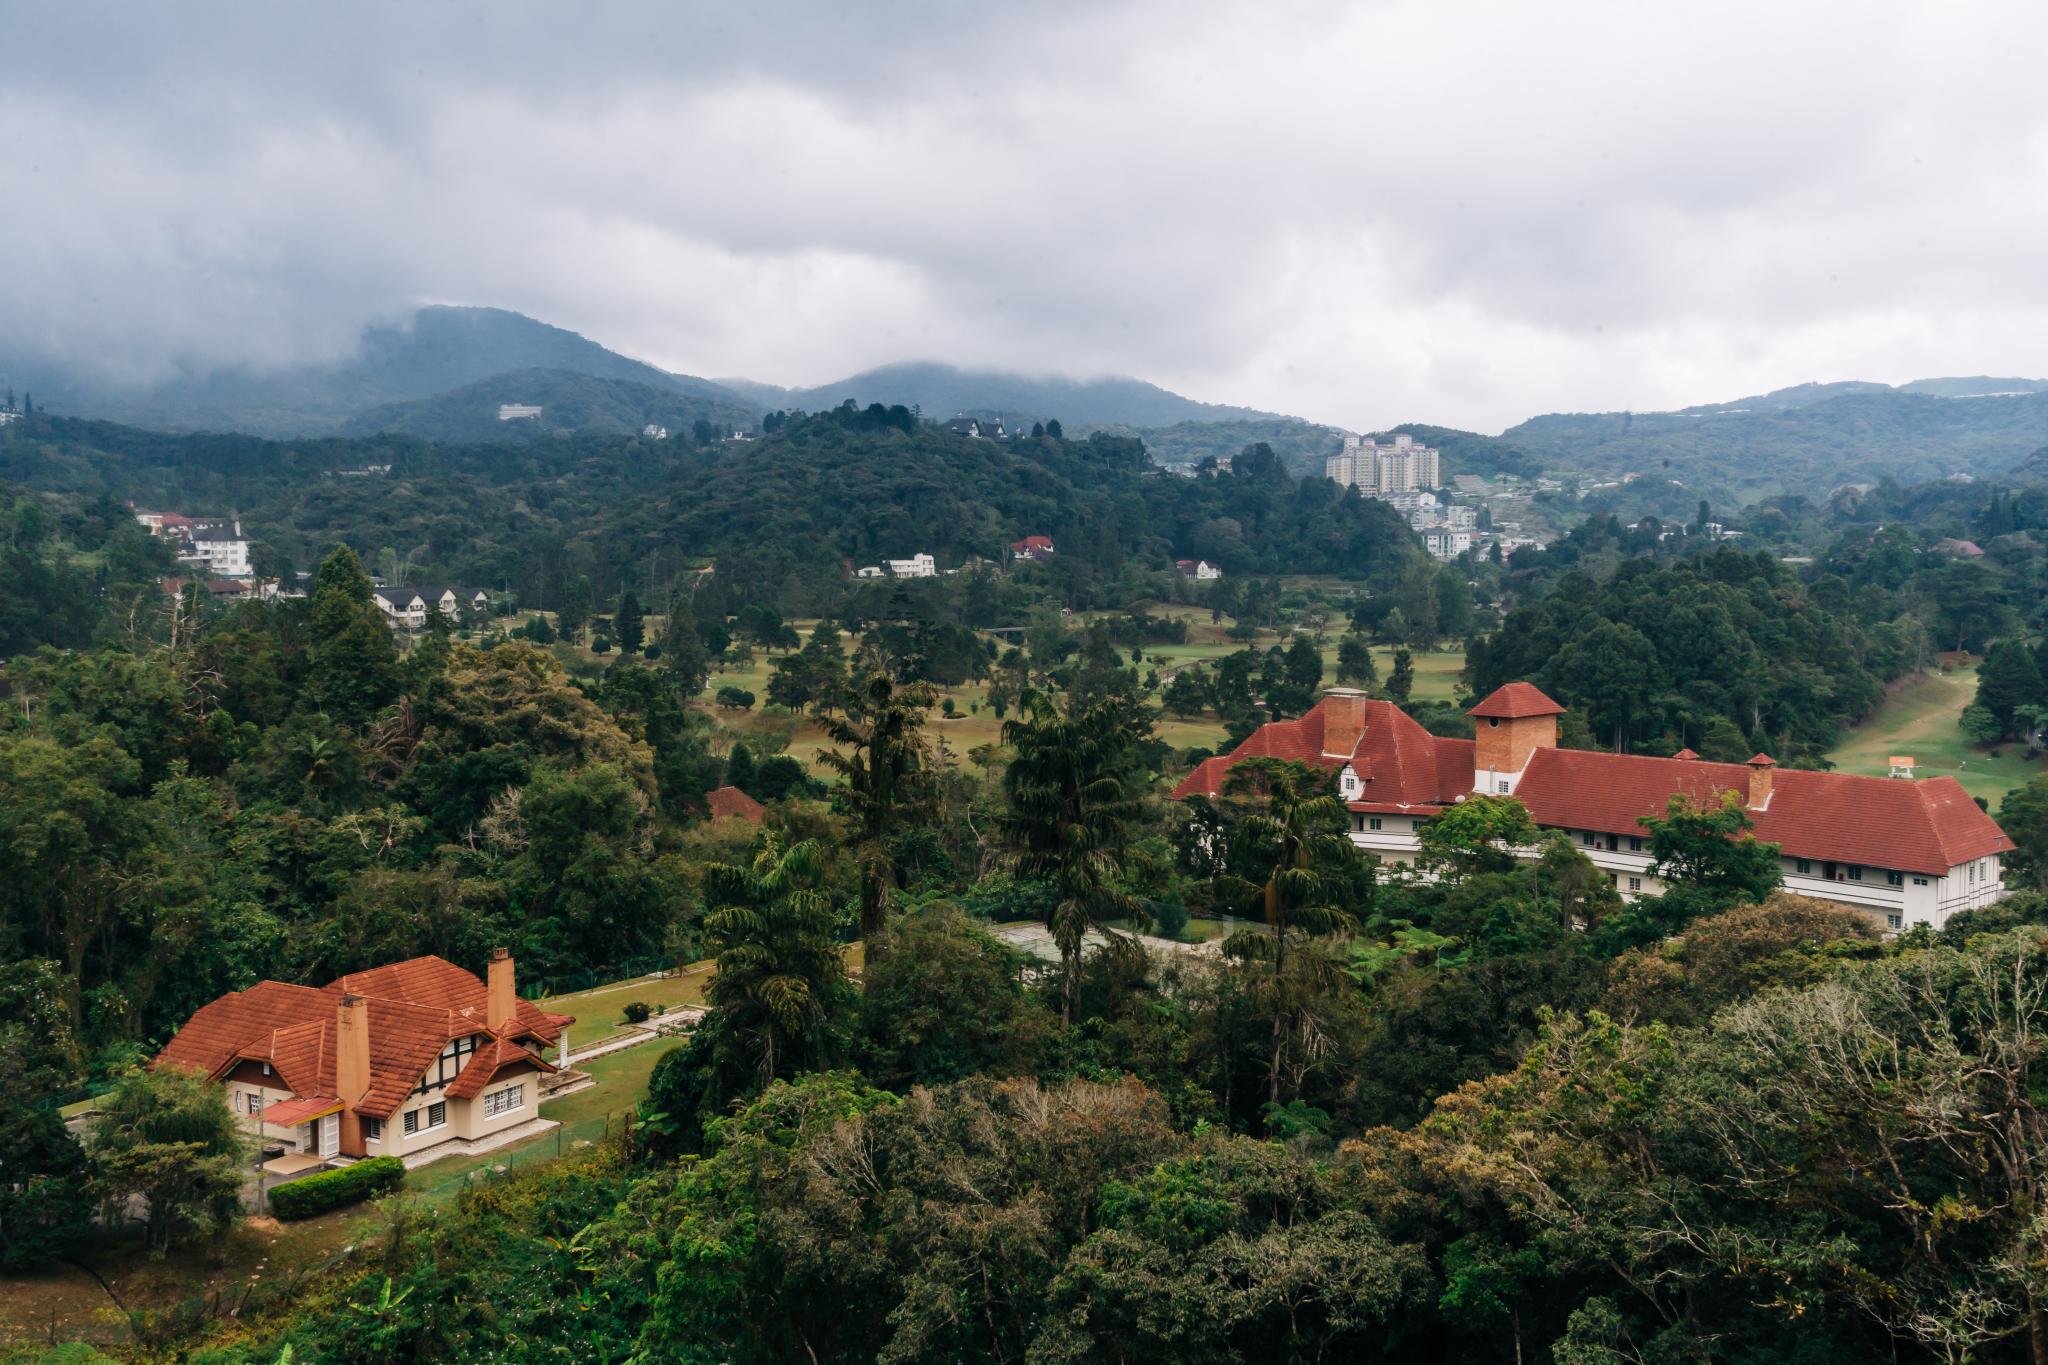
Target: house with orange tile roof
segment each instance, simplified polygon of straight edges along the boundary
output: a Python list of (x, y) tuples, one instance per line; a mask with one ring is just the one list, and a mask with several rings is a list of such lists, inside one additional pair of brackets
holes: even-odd
[(740, 789), (729, 785), (717, 788), (707, 794), (707, 808), (712, 821), (735, 818), (759, 825), (765, 817), (765, 809), (762, 804)]
[(547, 1046), (558, 1043), (564, 1056), (571, 1016), (548, 1013), (517, 996), (512, 957), (500, 948), (489, 962), (485, 980), (439, 957), (427, 956), (347, 975), (320, 989), (266, 980), (200, 1007), (152, 1063), (198, 1070), (225, 1087), (230, 1106), (252, 1135), (322, 1159), (392, 1155), (415, 1165), (539, 1124), (540, 1079), (560, 1069), (543, 1055)]
[(1765, 754), (1741, 764), (1706, 762), (1688, 749), (1668, 758), (1558, 748), (1557, 719), (1566, 710), (1530, 683), (1512, 681), (1470, 708), (1477, 734), (1473, 740), (1436, 737), (1392, 703), (1349, 689), (1332, 689), (1299, 719), (1271, 722), (1254, 731), (1230, 754), (1206, 759), (1172, 791), (1173, 799), (1219, 795), (1231, 767), (1253, 756), (1295, 761), (1333, 773), (1352, 820), (1351, 842), (1393, 863), (1412, 863), (1425, 822), (1471, 795), (1514, 796), (1540, 827), (1564, 832), (1626, 897), (1660, 894), (1665, 886), (1651, 873), (1645, 818), (1663, 817), (1673, 794), (1701, 804), (1737, 799), (1760, 840), (1779, 845), (1786, 890), (1856, 908), (1890, 931), (1925, 923), (1938, 929), (1956, 912), (1987, 905), (2004, 895), (2000, 859), (2014, 844), (1951, 776), (1914, 780), (1911, 758), (1894, 758), (1887, 778), (1781, 769)]

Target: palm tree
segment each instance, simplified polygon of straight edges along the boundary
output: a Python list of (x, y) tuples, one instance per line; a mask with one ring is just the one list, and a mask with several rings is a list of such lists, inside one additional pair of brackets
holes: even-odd
[[(1225, 785), (1226, 795), (1264, 795), (1265, 811), (1244, 816), (1233, 836), (1267, 870), (1262, 884), (1227, 877), (1223, 890), (1263, 919), (1265, 931), (1241, 930), (1226, 943), (1225, 952), (1242, 961), (1270, 961), (1271, 1052), (1269, 1059), (1269, 1102), (1279, 1104), (1282, 1063), (1288, 1032), (1306, 1023), (1307, 990), (1316, 980), (1290, 980), (1288, 954), (1291, 938), (1327, 935), (1351, 926), (1351, 915), (1330, 902), (1337, 886), (1324, 870), (1334, 861), (1354, 855), (1344, 830), (1348, 822), (1345, 806), (1325, 789), (1323, 780), (1300, 764), (1255, 758), (1234, 767)], [(1307, 963), (1312, 977), (1318, 961), (1312, 957)]]
[(718, 964), (707, 991), (708, 1002), (723, 1012), (735, 1035), (754, 1040), (762, 1087), (773, 1081), (786, 1062), (798, 1062), (815, 1037), (835, 990), (844, 980), (844, 964), (832, 933), (832, 915), (826, 895), (819, 888), (823, 860), (817, 842), (805, 839), (784, 850), (772, 831), (750, 867), (711, 864), (706, 867), (707, 892), (716, 908), (703, 922)]
[(820, 761), (847, 779), (845, 800), (860, 832), (854, 851), (861, 878), (860, 931), (871, 953), (878, 947), (894, 883), (894, 868), (885, 843), (902, 811), (920, 798), (914, 784), (926, 761), (920, 733), (935, 694), (929, 685), (917, 682), (898, 689), (886, 671), (874, 669), (849, 692), (845, 715), (822, 721), (828, 738), (845, 749), (822, 752)]
[(1006, 835), (1017, 848), (1016, 867), (1021, 876), (1050, 878), (1057, 895), (1046, 922), (1061, 956), (1062, 1025), (1070, 1025), (1082, 948), (1088, 929), (1110, 919), (1143, 915), (1138, 901), (1115, 886), (1139, 803), (1126, 797), (1122, 774), (1129, 757), (1131, 733), (1115, 699), (1100, 701), (1079, 712), (1059, 709), (1047, 695), (1028, 688), (1019, 699), (1019, 716), (1005, 723), (1002, 737), (1017, 755), (1003, 777), (1010, 807), (1001, 821)]

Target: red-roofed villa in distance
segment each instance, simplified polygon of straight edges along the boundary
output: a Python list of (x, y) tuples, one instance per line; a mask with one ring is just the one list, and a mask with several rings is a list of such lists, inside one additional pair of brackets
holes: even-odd
[(766, 813), (762, 804), (737, 787), (723, 785), (707, 794), (707, 807), (710, 818), (714, 821), (735, 818), (755, 824), (761, 824)]
[(1689, 749), (1669, 759), (1557, 748), (1557, 718), (1566, 709), (1527, 682), (1512, 682), (1471, 707), (1476, 739), (1436, 738), (1392, 703), (1349, 689), (1331, 689), (1304, 717), (1262, 725), (1229, 755), (1207, 759), (1174, 789), (1173, 798), (1218, 794), (1231, 767), (1249, 757), (1297, 760), (1337, 774), (1339, 792), (1351, 812), (1353, 844), (1396, 863), (1413, 861), (1420, 824), (1472, 794), (1515, 796), (1540, 826), (1565, 832), (1626, 896), (1657, 894), (1665, 888), (1650, 872), (1644, 817), (1662, 817), (1674, 793), (1704, 804), (1732, 793), (1744, 808), (1757, 839), (1780, 845), (1786, 889), (1859, 909), (1893, 931), (1923, 923), (1939, 928), (1957, 911), (1989, 904), (2004, 893), (1999, 857), (2015, 845), (1951, 776), (1913, 780), (1911, 758), (1892, 758), (1889, 779), (1783, 769), (1762, 753), (1741, 764), (1705, 762)]
[(485, 1149), (524, 1131), (554, 1126), (538, 1118), (542, 1078), (560, 1070), (542, 1054), (553, 1043), (566, 1055), (568, 1016), (548, 1013), (516, 995), (513, 960), (500, 948), (488, 965), (488, 981), (432, 955), (352, 974), (319, 989), (266, 980), (202, 1006), (161, 1051), (153, 1065), (195, 1069), (226, 1086), (230, 1106), (252, 1134), (317, 1159), (394, 1155), (414, 1166), (442, 1155)]

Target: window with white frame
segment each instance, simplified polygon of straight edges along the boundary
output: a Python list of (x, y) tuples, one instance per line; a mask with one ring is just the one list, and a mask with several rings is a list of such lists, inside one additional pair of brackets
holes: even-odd
[(1628, 889), (1633, 892), (1639, 892), (1642, 888), (1641, 877), (1632, 876), (1628, 878)]
[(1886, 875), (1887, 885), (1894, 887), (1902, 887), (1904, 883), (1904, 874), (1897, 871), (1887, 871)]
[(264, 1107), (265, 1097), (259, 1092), (255, 1092), (248, 1095), (247, 1100), (249, 1114), (260, 1119)]
[(1806, 858), (1796, 858), (1795, 863), (1795, 869), (1798, 874), (1805, 875), (1810, 875), (1813, 869), (1811, 860)]
[(365, 1117), (362, 1120), (363, 1137), (366, 1142), (381, 1142), (383, 1121), (377, 1118)]
[(1913, 878), (1913, 884), (1917, 886), (1926, 886), (1930, 883), (1926, 877), (1917, 876)]
[(1381, 817), (1369, 817), (1368, 824), (1368, 828), (1372, 831), (1380, 831), (1383, 827), (1383, 821)]
[(1863, 866), (1851, 864), (1846, 867), (1847, 880), (1860, 882), (1863, 877)]
[(494, 1117), (524, 1107), (524, 1088), (523, 1084), (485, 1095), (485, 1105), (486, 1117)]
[(402, 1125), (404, 1134), (408, 1136), (418, 1133), (420, 1122), (420, 1112), (416, 1109), (404, 1112)]
[(1887, 916), (1887, 925), (1890, 930), (1898, 930), (1902, 928), (1902, 915), (1899, 913), (1889, 913)]
[(1497, 789), (1499, 794), (1508, 794), (1510, 791), (1510, 781), (1504, 777), (1497, 780)]
[(430, 1129), (445, 1126), (447, 1106), (445, 1102), (435, 1102), (426, 1108), (426, 1127)]

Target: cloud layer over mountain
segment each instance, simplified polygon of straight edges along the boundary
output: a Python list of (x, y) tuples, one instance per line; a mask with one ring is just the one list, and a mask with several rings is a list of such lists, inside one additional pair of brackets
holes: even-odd
[(38, 353), (123, 378), (342, 355), (365, 325), (433, 300), (514, 307), (674, 370), (807, 384), (906, 356), (1044, 372), (1136, 374), (1188, 394), (1366, 428), (1412, 418), (1491, 429), (1548, 408), (1663, 407), (1815, 379), (2038, 370), (2048, 311), (2048, 109), (2035, 94), (2048, 14), (2040, 5), (1460, 3), (764, 4), (366, 4), (265, 10), (223, 3), (131, 5), (91, 0), (8, 12), (9, 75), (0, 85), (0, 353)]

